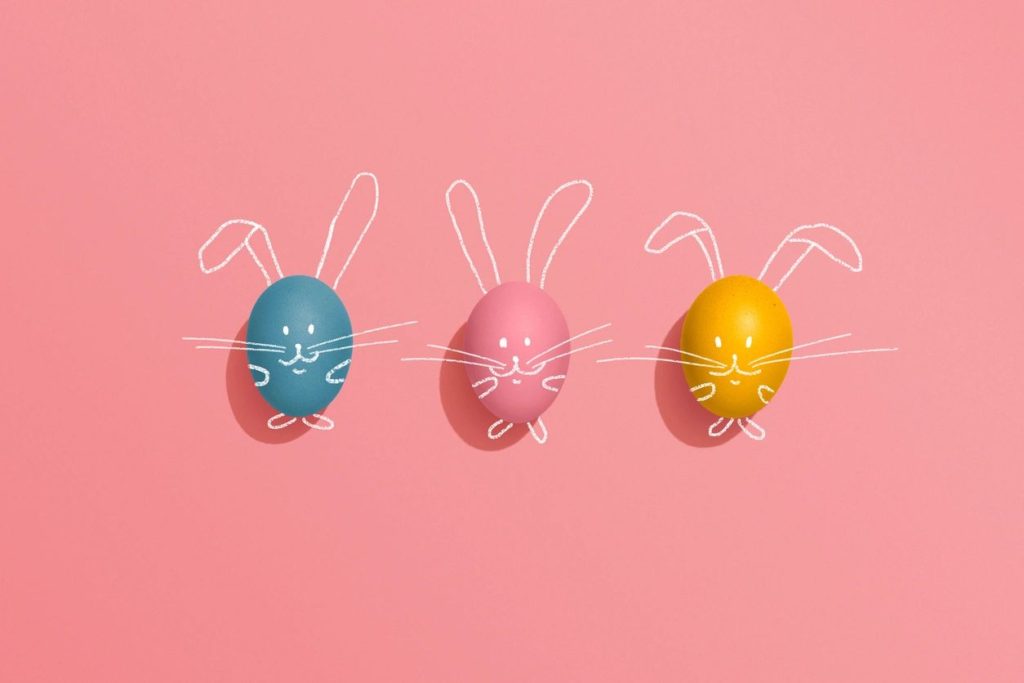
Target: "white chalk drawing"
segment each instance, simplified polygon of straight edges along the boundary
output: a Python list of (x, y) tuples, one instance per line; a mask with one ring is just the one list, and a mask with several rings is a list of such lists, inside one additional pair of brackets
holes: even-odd
[(322, 431), (329, 431), (334, 428), (335, 424), (334, 421), (319, 413), (314, 413), (309, 416), (302, 417), (301, 420), (307, 427)]
[(339, 370), (348, 366), (351, 362), (351, 358), (350, 358), (332, 367), (325, 375), (325, 381), (330, 384), (339, 384), (344, 383), (346, 377), (334, 377), (334, 373)]
[[(351, 181), (329, 225), (323, 249), (315, 269), (315, 277), (327, 283), (335, 290), (363, 242), (378, 213), (380, 193), (378, 178), (372, 173), (364, 171), (356, 174)], [(276, 359), (281, 372), (287, 371), (300, 377), (323, 357), (329, 358), (331, 353), (358, 348), (396, 344), (399, 339), (391, 339), (350, 343), (351, 338), (417, 324), (415, 319), (366, 329), (305, 345), (296, 342), (292, 347), (265, 342), (221, 337), (182, 337), (183, 341), (192, 342), (195, 349), (238, 351), (253, 353), (283, 354), (285, 358)], [(200, 270), (206, 275), (220, 270), (245, 249), (269, 286), (285, 277), (272, 244), (268, 230), (263, 225), (247, 219), (232, 219), (221, 224), (199, 248), (198, 259)], [(337, 225), (355, 188), (364, 180), (370, 185), (372, 192), (372, 208), (333, 280), (323, 280), (322, 276), (327, 265)], [(268, 419), (267, 427), (274, 430), (287, 428), (299, 421), (312, 429), (327, 431), (334, 427), (334, 421), (318, 412), (305, 416), (289, 416), (279, 412)], [(346, 378), (336, 374), (348, 368), (351, 362), (350, 358), (325, 370), (319, 370), (326, 384), (343, 384)], [(266, 366), (249, 363), (248, 369), (263, 376), (253, 384), (257, 387), (265, 387), (273, 381), (273, 364)], [(226, 241), (230, 248), (226, 256), (219, 261), (211, 262), (208, 256), (209, 248)], [(312, 322), (305, 329), (311, 337), (317, 330)], [(282, 330), (287, 337), (289, 331), (286, 325)], [(237, 233), (237, 238), (228, 237)]]
[(548, 436), (548, 432), (547, 428), (540, 417), (532, 422), (527, 422), (528, 429), (536, 441), (540, 444), (546, 443)]
[[(472, 351), (428, 343), (427, 348), (447, 352), (458, 357), (405, 357), (400, 360), (411, 362), (435, 362), (487, 368), (490, 375), (471, 384), (478, 398), (485, 398), (505, 385), (520, 385), (528, 381), (537, 381), (544, 390), (558, 393), (565, 379), (564, 373), (545, 375), (547, 363), (612, 342), (610, 338), (577, 348), (570, 347), (573, 341), (609, 327), (609, 322), (560, 341), (524, 362), (516, 355), (508, 363)], [(488, 239), (479, 197), (474, 187), (466, 179), (457, 179), (450, 184), (445, 193), (445, 203), (460, 249), (468, 264), (471, 273), (482, 294), (486, 295), (492, 289), (502, 283), (497, 260)], [(591, 204), (594, 192), (592, 184), (583, 178), (562, 183), (544, 201), (533, 223), (526, 251), (525, 268), (525, 282), (532, 283), (538, 270), (534, 263), (536, 242), (540, 228), (553, 202), (565, 192), (577, 187), (585, 188), (587, 194), (559, 234), (540, 268), (536, 284), (541, 289), (546, 288), (549, 271), (558, 251)], [(459, 187), (467, 192), (472, 201), (476, 225), (488, 264), (481, 268), (476, 263), (467, 244), (467, 234), (453, 204), (453, 196)], [(548, 435), (547, 427), (539, 419), (527, 424), (531, 434), (538, 443), (546, 443)], [(500, 419), (490, 425), (487, 432), (489, 438), (498, 439), (514, 426)], [(524, 338), (517, 330), (508, 329), (508, 337)], [(502, 349), (507, 347), (506, 337), (502, 337)]]
[[(758, 277), (763, 282), (769, 270), (775, 259), (786, 246), (792, 244), (806, 245), (805, 249), (793, 262), (789, 268), (772, 288), (777, 291), (812, 251), (818, 250), (834, 262), (851, 271), (856, 273), (861, 271), (863, 267), (863, 259), (859, 248), (850, 236), (835, 226), (824, 223), (798, 226), (784, 238), (769, 257)], [(807, 231), (815, 230), (829, 231), (841, 237), (851, 248), (855, 256), (855, 263), (850, 262), (838, 256), (812, 237), (796, 237)]]
[[(627, 356), (597, 359), (598, 363), (629, 361), (659, 362), (707, 368), (707, 375), (738, 385), (741, 377), (759, 376), (762, 367), (768, 364), (850, 355), (898, 351), (896, 347), (865, 348), (787, 357), (777, 357), (789, 352), (850, 337), (852, 333), (843, 333), (801, 343), (760, 356), (748, 362), (746, 369), (740, 366), (736, 353), (728, 361), (704, 356), (679, 348), (650, 345), (645, 347), (659, 352), (669, 352), (678, 357), (650, 356)], [(795, 245), (804, 247), (772, 287), (777, 292), (811, 253), (818, 251), (835, 263), (854, 273), (863, 271), (863, 259), (860, 249), (848, 234), (831, 224), (817, 223), (798, 226), (787, 234), (769, 257), (758, 277), (763, 283), (786, 246)], [(693, 238), (701, 249), (713, 281), (725, 276), (714, 231), (704, 219), (694, 213), (675, 211), (655, 227), (644, 244), (645, 251), (652, 254), (661, 254), (688, 238)], [(710, 437), (722, 437), (735, 424), (748, 437), (757, 441), (763, 440), (766, 434), (765, 429), (748, 417), (735, 419), (722, 417), (712, 422), (707, 432)], [(689, 388), (698, 402), (708, 401), (717, 391), (716, 379)], [(819, 242), (819, 235), (835, 235), (849, 248), (850, 254), (840, 254)], [(767, 384), (758, 384), (757, 397), (766, 405), (777, 389)], [(664, 237), (667, 227), (677, 223), (677, 219), (683, 219), (684, 226), (671, 240)], [(716, 337), (716, 348), (722, 348), (721, 339)], [(748, 336), (746, 346), (750, 348), (751, 340)], [(679, 355), (689, 357), (683, 361)]]
[(573, 228), (590, 205), (593, 198), (593, 187), (588, 181), (580, 179), (567, 182), (558, 187), (545, 201), (534, 223), (529, 239), (526, 256), (526, 281), (531, 283), (531, 265), (534, 243), (542, 220), (553, 200), (562, 192), (570, 188), (581, 185), (587, 187), (588, 195), (585, 201), (567, 225), (552, 248), (544, 265), (539, 283), (539, 288), (544, 289), (547, 273), (552, 263), (557, 251)]
[(373, 207), (370, 215), (332, 284), (332, 289), (337, 289), (338, 284), (359, 248), (365, 236), (376, 218), (379, 207), (379, 184), (375, 175), (368, 172), (359, 172), (353, 179), (340, 204), (338, 209), (329, 226), (328, 232), (323, 251), (314, 276), (319, 279), (329, 253), (337, 222), (343, 211), (353, 190), (362, 178), (367, 178), (373, 183)]

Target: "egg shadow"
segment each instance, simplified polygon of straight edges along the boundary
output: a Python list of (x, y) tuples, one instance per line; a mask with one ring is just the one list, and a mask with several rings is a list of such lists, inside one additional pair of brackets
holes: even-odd
[[(311, 429), (300, 420), (282, 429), (270, 429), (267, 425), (267, 420), (278, 412), (268, 404), (255, 386), (252, 374), (248, 367), (249, 363), (247, 353), (241, 350), (233, 350), (228, 353), (225, 371), (225, 385), (230, 406), (237, 424), (252, 438), (263, 443), (277, 444), (290, 442), (306, 434)], [(247, 319), (241, 326), (235, 336), (235, 342), (245, 342), (247, 333)]]
[[(670, 432), (679, 440), (692, 446), (703, 448), (720, 446), (732, 439), (740, 430), (733, 426), (721, 437), (711, 437), (708, 433), (708, 428), (717, 418), (697, 401), (690, 390), (680, 366), (674, 363), (654, 362), (654, 389), (656, 401), (662, 420)], [(671, 348), (680, 348), (681, 333), (686, 314), (685, 312), (670, 328), (662, 341), (661, 346)]]
[[(514, 445), (528, 433), (528, 427), (524, 424), (517, 424), (498, 439), (490, 439), (487, 434), (488, 428), (497, 418), (488, 411), (479, 399), (471, 386), (464, 366), (459, 363), (441, 362), (440, 365), (438, 385), (441, 402), (446, 418), (454, 431), (465, 443), (479, 450), (490, 451), (499, 451)], [(464, 336), (465, 324), (459, 327), (446, 345), (451, 348), (461, 348)], [(465, 360), (464, 356), (451, 351), (445, 351), (444, 359), (449, 360)]]

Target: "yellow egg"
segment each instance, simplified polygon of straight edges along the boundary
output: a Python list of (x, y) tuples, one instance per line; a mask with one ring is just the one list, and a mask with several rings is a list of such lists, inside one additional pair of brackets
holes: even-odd
[(734, 418), (749, 417), (767, 404), (779, 389), (787, 372), (793, 344), (790, 318), (780, 297), (767, 285), (749, 276), (733, 275), (714, 281), (696, 298), (685, 317), (681, 338), (683, 368), (689, 387), (702, 406), (719, 417)]

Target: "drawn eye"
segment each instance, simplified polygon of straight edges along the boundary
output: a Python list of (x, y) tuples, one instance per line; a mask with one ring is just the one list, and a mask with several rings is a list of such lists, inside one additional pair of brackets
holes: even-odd
[[(308, 326), (307, 331), (311, 336), (314, 332), (315, 328), (314, 324), (310, 323)], [(749, 345), (748, 343), (748, 347), (749, 349)]]
[(282, 331), (285, 336), (288, 336), (289, 334), (289, 328), (286, 324), (284, 327), (283, 325)]
[(722, 348), (722, 341), (720, 337), (721, 336), (715, 336), (714, 343), (715, 341), (715, 346), (718, 348)]
[(524, 340), (524, 345), (528, 347), (530, 346), (532, 342), (530, 337), (525, 337)]
[(745, 345), (747, 349), (750, 349), (752, 345), (752, 336), (748, 336), (745, 341)]
[(508, 341), (506, 337), (501, 337), (499, 340), (499, 347), (503, 349), (507, 348), (508, 346)]

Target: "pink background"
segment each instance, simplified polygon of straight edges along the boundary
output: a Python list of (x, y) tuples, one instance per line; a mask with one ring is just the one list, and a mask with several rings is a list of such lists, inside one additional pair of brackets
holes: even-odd
[[(601, 4), (455, 3), (420, 10), (373, 2), (331, 8), (90, 2), (58, 8), (7, 3), (0, 35), (3, 239), (3, 454), (0, 458), (0, 676), (1, 680), (802, 681), (1019, 681), (1024, 679), (1024, 459), (1020, 454), (1020, 283), (1021, 17), (1011, 3), (883, 3)], [(459, 175), (476, 184), (506, 278), (518, 277), (531, 221), (547, 193), (566, 178), (587, 177), (596, 187), (594, 204), (560, 252), (548, 282), (575, 331), (612, 320), (616, 353), (663, 341), (707, 276), (693, 246), (654, 258), (640, 248), (650, 229), (674, 208), (699, 212), (716, 228), (728, 272), (756, 273), (781, 236), (800, 222), (831, 221), (855, 235), (866, 257), (860, 276), (812, 259), (783, 288), (798, 340), (854, 331), (851, 346), (899, 345), (900, 353), (795, 363), (777, 401), (762, 414), (766, 442), (735, 438), (714, 449), (696, 447), (675, 376), (641, 365), (595, 365), (597, 354), (577, 356), (563, 394), (546, 416), (552, 437), (544, 448), (526, 438), (494, 452), (482, 449), (483, 424), (453, 375), (397, 358), (452, 339), (478, 296), (443, 209), (443, 189)], [(381, 215), (339, 288), (359, 328), (416, 317), (401, 346), (359, 352), (345, 389), (329, 411), (339, 428), (266, 444), (253, 425), (267, 416), (225, 353), (192, 350), (181, 335), (236, 335), (262, 285), (256, 269), (241, 261), (209, 277), (197, 270), (196, 249), (223, 219), (246, 216), (270, 227), (286, 273), (313, 272), (328, 221), (353, 173), (373, 169), (382, 183)]]

